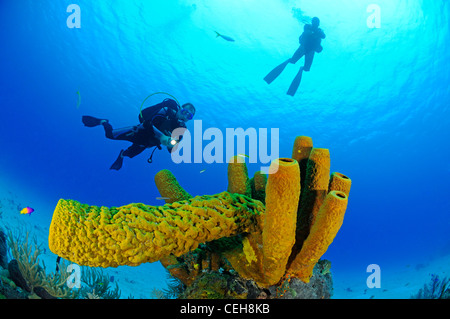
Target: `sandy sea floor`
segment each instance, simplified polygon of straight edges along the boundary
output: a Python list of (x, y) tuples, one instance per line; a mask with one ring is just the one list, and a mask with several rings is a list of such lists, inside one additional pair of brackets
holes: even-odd
[(431, 274), (439, 275), (439, 278), (450, 277), (450, 255), (445, 255), (426, 258), (421, 262), (403, 260), (395, 265), (388, 265), (380, 266), (381, 271), (380, 282), (380, 288), (368, 288), (367, 283), (367, 279), (371, 273), (355, 269), (350, 269), (341, 272), (332, 270), (334, 286), (333, 299), (410, 299), (412, 295), (416, 295), (418, 291), (431, 281)]

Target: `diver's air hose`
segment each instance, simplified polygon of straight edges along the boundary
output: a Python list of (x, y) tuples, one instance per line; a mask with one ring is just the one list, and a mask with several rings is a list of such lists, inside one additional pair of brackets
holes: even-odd
[(151, 94), (146, 97), (143, 101), (140, 107), (140, 116), (143, 117), (142, 112), (142, 108), (147, 99), (148, 99), (152, 96), (158, 94), (165, 94), (171, 97), (175, 100), (179, 107), (180, 105), (180, 104), (178, 100), (172, 95), (168, 93), (164, 92), (155, 92)]

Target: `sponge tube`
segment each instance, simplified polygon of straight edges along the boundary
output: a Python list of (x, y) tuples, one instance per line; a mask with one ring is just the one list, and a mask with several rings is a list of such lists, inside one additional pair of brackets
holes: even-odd
[(199, 244), (224, 237), (233, 236), (243, 232), (250, 232), (256, 222), (255, 217), (264, 211), (264, 205), (258, 201), (253, 201), (241, 195), (224, 192), (213, 196), (198, 196), (184, 202), (177, 202), (160, 206), (149, 206), (142, 204), (131, 204), (120, 207), (103, 207), (91, 206), (70, 200), (59, 200), (54, 213), (50, 227), (49, 238), (49, 248), (54, 253), (77, 264), (95, 267), (116, 267), (122, 265), (136, 266), (145, 262), (154, 262), (171, 254), (179, 256), (197, 248)]
[(167, 203), (172, 203), (177, 201), (186, 200), (193, 197), (182, 188), (173, 174), (169, 170), (165, 169), (158, 172), (155, 176), (155, 183), (162, 197), (166, 198), (165, 201)]
[(330, 155), (328, 149), (318, 148), (313, 148), (308, 159), (307, 164), (305, 180), (305, 186), (302, 191), (297, 216), (296, 242), (293, 251), (293, 257), (299, 252), (302, 246), (303, 242), (309, 234), (310, 228), (313, 223), (321, 205), (327, 194), (329, 181), (330, 169)]
[(350, 195), (349, 194), (351, 186), (351, 179), (345, 175), (337, 172), (333, 172), (331, 175), (328, 190), (329, 192), (335, 190), (344, 192), (348, 197)]
[(233, 156), (230, 160), (228, 167), (228, 192), (240, 194), (245, 195), (251, 197), (251, 190), (250, 181), (248, 175), (247, 167), (245, 162), (241, 156)]
[(313, 273), (313, 269), (315, 265), (326, 251), (334, 239), (342, 224), (347, 206), (348, 198), (344, 192), (338, 191), (331, 191), (326, 197), (318, 213), (314, 224), (313, 224), (309, 235), (303, 244), (301, 251), (295, 258), (288, 269), (288, 273), (293, 275), (299, 278), (303, 281), (308, 283)]
[(266, 212), (263, 219), (262, 242), (263, 270), (267, 284), (276, 284), (284, 274), (286, 269), (286, 265), (295, 241), (295, 234), (297, 215), (297, 210), (300, 192), (300, 177), (299, 166), (296, 160), (286, 158), (282, 158), (272, 162), (271, 166), (278, 166), (277, 172), (269, 175), (266, 187)]

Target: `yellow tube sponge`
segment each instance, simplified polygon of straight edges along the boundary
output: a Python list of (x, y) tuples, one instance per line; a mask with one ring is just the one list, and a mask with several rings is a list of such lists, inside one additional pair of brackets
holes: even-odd
[(233, 250), (223, 253), (228, 261), (242, 278), (254, 280), (259, 286), (268, 287), (278, 282), (285, 272), (287, 261), (294, 243), (297, 206), (300, 192), (299, 169), (297, 162), (292, 159), (279, 159), (272, 162), (269, 170), (270, 174), (265, 189), (266, 213), (257, 216), (257, 223), (253, 232), (249, 233), (242, 243), (242, 247), (238, 247)]
[(165, 169), (158, 172), (155, 176), (155, 183), (162, 197), (166, 197), (165, 202), (168, 203), (172, 203), (177, 201), (186, 200), (193, 197), (183, 189), (179, 184), (177, 180), (173, 174), (169, 170)]
[(318, 213), (314, 224), (312, 225), (310, 233), (304, 243), (300, 252), (295, 258), (287, 271), (289, 273), (308, 283), (312, 275), (314, 266), (325, 252), (334, 239), (343, 222), (345, 212), (347, 207), (348, 199), (347, 195), (343, 192), (339, 191), (331, 191), (326, 197)]
[[(266, 187), (266, 211), (263, 218), (262, 240), (263, 268), (265, 279), (268, 284), (276, 284), (284, 274), (290, 253), (295, 241), (295, 235), (297, 215), (297, 210), (300, 193), (300, 179), (299, 166), (296, 160), (284, 158), (273, 161), (269, 169), (269, 175)], [(279, 168), (275, 173), (270, 174), (271, 170), (274, 166)]]
[(328, 190), (328, 192), (335, 190), (344, 192), (347, 196), (348, 198), (350, 190), (351, 186), (351, 179), (345, 175), (337, 172), (333, 172), (331, 175)]
[(313, 142), (311, 138), (306, 136), (297, 136), (294, 141), (294, 144), (292, 152), (292, 158), (299, 162), (304, 159), (308, 159), (311, 151), (313, 147)]
[(50, 227), (49, 238), (49, 247), (53, 253), (78, 264), (96, 267), (116, 267), (122, 265), (136, 266), (145, 262), (154, 262), (171, 254), (179, 256), (197, 248), (200, 243), (251, 231), (258, 215), (264, 212), (264, 207), (261, 202), (252, 200), (240, 195), (224, 192), (211, 196), (200, 196), (181, 202), (177, 202), (160, 206), (149, 206), (142, 204), (131, 204), (120, 207), (103, 207), (91, 206), (74, 201), (61, 199), (56, 206)]
[(305, 178), (307, 163), (308, 159), (313, 148), (313, 142), (311, 138), (306, 136), (297, 136), (294, 142), (294, 145), (292, 151), (292, 159), (295, 159), (298, 163), (300, 167), (300, 178), (301, 188), (304, 189), (305, 185)]
[(260, 171), (256, 171), (258, 172), (255, 172), (254, 176), (250, 181), (252, 193), (251, 198), (259, 200), (265, 203), (265, 189), (267, 182), (267, 175)]
[(251, 197), (251, 188), (246, 164), (244, 160), (241, 156), (233, 156), (229, 162), (228, 167), (228, 192), (240, 194), (245, 195)]
[(299, 252), (304, 241), (309, 234), (310, 228), (328, 191), (330, 171), (330, 155), (328, 149), (318, 148), (313, 148), (308, 159), (307, 164), (304, 188), (301, 195), (297, 216), (296, 242), (293, 251), (293, 258)]

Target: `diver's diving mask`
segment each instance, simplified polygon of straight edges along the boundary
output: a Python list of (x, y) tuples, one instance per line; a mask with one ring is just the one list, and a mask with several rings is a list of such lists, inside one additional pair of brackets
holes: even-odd
[(182, 114), (187, 118), (185, 119), (191, 120), (192, 120), (192, 119), (194, 115), (194, 114), (190, 112), (190, 111), (185, 108), (184, 107), (181, 111), (181, 115)]

